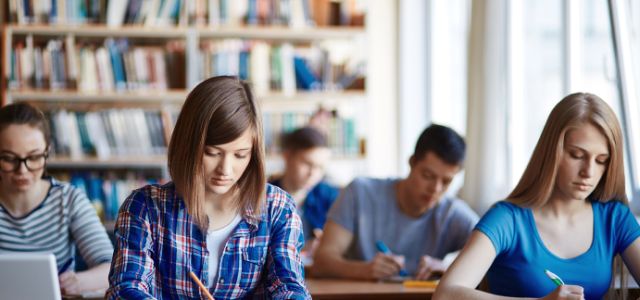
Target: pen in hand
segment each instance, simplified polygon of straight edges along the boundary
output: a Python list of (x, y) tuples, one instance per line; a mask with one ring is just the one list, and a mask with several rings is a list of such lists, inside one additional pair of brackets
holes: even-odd
[(71, 266), (73, 259), (71, 258), (67, 260), (59, 270), (58, 273), (58, 275), (61, 275), (62, 273), (66, 272), (69, 267)]
[(550, 271), (545, 269), (545, 274), (558, 286), (564, 285), (564, 283), (561, 278), (557, 275)]
[[(378, 240), (377, 242), (376, 240), (376, 246), (378, 250), (384, 254), (388, 255), (392, 255), (393, 254), (383, 241)], [(401, 276), (408, 276), (408, 272), (403, 268), (399, 271), (398, 275)]]

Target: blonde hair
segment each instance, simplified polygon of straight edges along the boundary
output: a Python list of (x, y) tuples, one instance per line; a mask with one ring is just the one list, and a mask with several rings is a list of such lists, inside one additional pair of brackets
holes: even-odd
[(207, 217), (204, 211), (205, 182), (203, 161), (204, 149), (206, 145), (219, 145), (228, 143), (240, 137), (248, 128), (253, 132), (251, 156), (248, 166), (231, 192), (237, 193), (236, 204), (244, 217), (256, 219), (263, 203), (266, 183), (264, 163), (263, 130), (259, 110), (248, 84), (230, 76), (219, 76), (207, 79), (195, 87), (188, 95), (176, 123), (168, 149), (168, 164), (169, 172), (179, 195), (183, 197), (187, 210), (201, 229), (206, 229), (208, 225)]
[(560, 160), (563, 154), (565, 137), (568, 131), (584, 124), (591, 124), (599, 129), (608, 141), (609, 161), (606, 170), (595, 189), (588, 198), (594, 200), (605, 202), (612, 200), (617, 200), (626, 204), (628, 202), (625, 191), (625, 185), (622, 130), (614, 112), (603, 100), (594, 94), (584, 93), (575, 93), (567, 96), (555, 106), (549, 116), (530, 160), (519, 182), (507, 199), (511, 202), (524, 207), (540, 207), (546, 204), (550, 197), (556, 181)]

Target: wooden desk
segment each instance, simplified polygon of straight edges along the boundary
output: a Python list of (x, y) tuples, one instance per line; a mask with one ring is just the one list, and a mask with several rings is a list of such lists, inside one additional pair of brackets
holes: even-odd
[(424, 300), (431, 299), (435, 289), (431, 288), (406, 288), (400, 283), (373, 282), (369, 281), (356, 281), (344, 280), (307, 278), (306, 283), (313, 300), (369, 299), (386, 300), (408, 300), (419, 299)]

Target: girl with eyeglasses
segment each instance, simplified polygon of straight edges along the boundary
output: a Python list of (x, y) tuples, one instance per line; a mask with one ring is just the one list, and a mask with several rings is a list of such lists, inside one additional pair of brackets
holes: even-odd
[[(45, 118), (42, 112), (29, 104), (17, 103), (0, 108), (0, 253), (13, 252), (46, 252), (55, 254), (60, 275), (59, 277), (62, 294), (76, 294), (108, 287), (107, 277), (113, 251), (113, 247), (95, 211), (83, 191), (44, 175), (50, 140), (50, 132)], [(89, 267), (86, 271), (74, 272), (76, 247)]]

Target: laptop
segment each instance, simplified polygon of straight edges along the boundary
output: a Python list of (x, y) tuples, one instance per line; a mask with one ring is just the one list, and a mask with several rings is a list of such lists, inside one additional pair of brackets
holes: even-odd
[(35, 299), (50, 300), (61, 300), (61, 295), (57, 271), (56, 260), (53, 254), (35, 253), (2, 253), (0, 256), (0, 298), (4, 299), (27, 300)]

